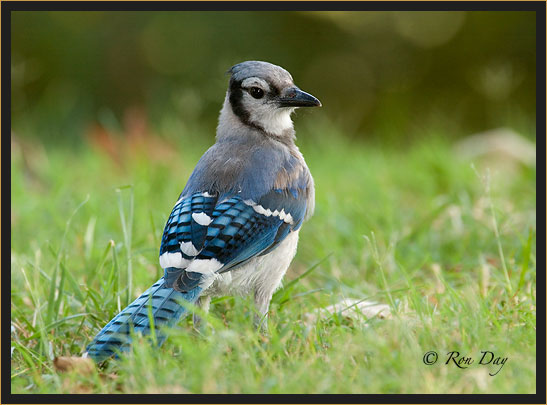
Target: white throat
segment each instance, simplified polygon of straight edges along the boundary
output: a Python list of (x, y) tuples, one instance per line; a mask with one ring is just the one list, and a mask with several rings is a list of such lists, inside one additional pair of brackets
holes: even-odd
[(272, 110), (271, 106), (265, 104), (263, 107), (253, 110), (250, 115), (250, 121), (255, 124), (260, 126), (267, 132), (274, 135), (282, 135), (286, 130), (293, 129), (293, 123), (291, 119), (291, 114), (294, 110), (294, 108), (277, 108)]

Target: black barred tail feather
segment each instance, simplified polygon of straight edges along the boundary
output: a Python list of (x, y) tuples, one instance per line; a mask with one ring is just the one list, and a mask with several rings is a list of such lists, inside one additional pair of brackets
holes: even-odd
[[(151, 334), (150, 311), (152, 316), (155, 330), (160, 326), (171, 326), (189, 311), (183, 306), (184, 302), (195, 303), (201, 292), (201, 288), (197, 287), (187, 292), (180, 292), (165, 286), (163, 277), (132, 303), (117, 315), (103, 328), (86, 348), (89, 357), (98, 362), (128, 350), (131, 343), (131, 331), (145, 335)], [(157, 341), (161, 345), (166, 338), (160, 331), (156, 331)]]

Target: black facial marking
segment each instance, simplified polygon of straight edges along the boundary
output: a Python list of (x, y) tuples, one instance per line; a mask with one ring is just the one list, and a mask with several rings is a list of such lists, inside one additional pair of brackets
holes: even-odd
[(233, 111), (236, 116), (240, 119), (242, 123), (249, 126), (263, 131), (264, 130), (260, 125), (250, 122), (250, 116), (249, 112), (245, 109), (242, 102), (243, 98), (243, 94), (244, 90), (241, 86), (242, 81), (237, 81), (232, 78), (230, 81), (230, 94), (229, 101)]
[(249, 125), (249, 113), (245, 109), (242, 102), (243, 96), (243, 90), (241, 86), (241, 81), (237, 81), (232, 78), (230, 81), (230, 96), (229, 98), (230, 104), (235, 115), (239, 117), (242, 122)]

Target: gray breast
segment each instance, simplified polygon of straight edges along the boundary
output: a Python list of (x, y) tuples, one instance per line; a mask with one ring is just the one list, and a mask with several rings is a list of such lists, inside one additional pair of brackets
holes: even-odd
[(246, 199), (255, 199), (272, 189), (279, 172), (287, 166), (293, 165), (291, 154), (287, 146), (264, 137), (256, 137), (256, 139), (247, 139), (255, 135), (250, 134), (246, 137), (232, 137), (218, 142), (209, 149), (202, 157), (196, 166), (182, 194), (183, 197), (196, 192), (206, 191), (222, 194), (237, 194)]

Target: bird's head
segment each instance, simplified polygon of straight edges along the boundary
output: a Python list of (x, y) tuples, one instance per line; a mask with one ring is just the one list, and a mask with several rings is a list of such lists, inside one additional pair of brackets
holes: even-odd
[(293, 79), (289, 72), (279, 66), (260, 61), (246, 61), (233, 66), (229, 71), (231, 77), (226, 101), (234, 114), (243, 124), (259, 129), (271, 135), (280, 136), (288, 130), (292, 130), (291, 114), (297, 107), (308, 107), (321, 106), (321, 102), (313, 96), (301, 90), (293, 83)]

